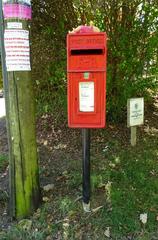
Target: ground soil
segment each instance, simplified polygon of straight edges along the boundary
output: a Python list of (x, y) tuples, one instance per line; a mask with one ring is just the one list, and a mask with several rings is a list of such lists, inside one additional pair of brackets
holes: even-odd
[[(73, 131), (67, 128), (65, 123), (62, 125), (56, 124), (52, 115), (45, 114), (37, 122), (37, 149), (39, 158), (40, 172), (40, 184), (41, 188), (48, 184), (55, 184), (59, 191), (63, 192), (62, 186), (58, 183), (65, 180), (61, 178), (63, 177), (63, 172), (67, 171), (68, 167), (66, 166), (71, 165), (71, 160), (75, 161), (81, 158), (81, 147), (80, 149), (81, 141), (80, 130), (75, 130)], [(9, 191), (9, 168), (8, 163), (4, 167), (0, 172), (0, 230), (6, 229), (10, 226), (12, 222), (10, 218), (8, 213)], [(5, 117), (0, 118), (0, 155), (8, 155), (9, 150), (8, 147), (7, 134), (6, 121)]]
[[(81, 169), (81, 164), (80, 163), (82, 158), (81, 145), (81, 130), (68, 129), (64, 121), (62, 125), (57, 123), (54, 119), (52, 115), (46, 114), (39, 118), (37, 122), (37, 140), (39, 156), (40, 170), (40, 181), (41, 187), (46, 185), (50, 183), (55, 185), (60, 192), (65, 191), (62, 187), (62, 181), (64, 181), (64, 172), (69, 170), (70, 165), (73, 172), (73, 168), (74, 160), (79, 166)], [(110, 136), (117, 136), (120, 140), (124, 146), (129, 144), (129, 130), (126, 126), (126, 123), (120, 123), (119, 125), (113, 124), (108, 124), (106, 131), (106, 135), (102, 133), (106, 130), (94, 130), (92, 134), (92, 148), (95, 144), (95, 152), (99, 151), (100, 147), (104, 145), (105, 148), (106, 142)], [(8, 187), (8, 166), (6, 166), (3, 172), (0, 172), (0, 226), (0, 230), (5, 229), (11, 225), (11, 220), (8, 216), (7, 211), (7, 202), (6, 200), (9, 192)], [(145, 112), (145, 123), (143, 127), (140, 127), (139, 135), (143, 134), (144, 129), (147, 129), (149, 125), (151, 129), (158, 129), (158, 120), (157, 122), (158, 112), (157, 108), (158, 104), (158, 97), (156, 97), (154, 105), (148, 106)], [(7, 134), (5, 118), (0, 118), (0, 154), (8, 154)], [(1, 195), (5, 195), (5, 199), (1, 196)]]

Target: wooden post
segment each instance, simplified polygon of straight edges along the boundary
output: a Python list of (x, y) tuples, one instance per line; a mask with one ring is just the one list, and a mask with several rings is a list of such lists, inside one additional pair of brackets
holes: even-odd
[[(10, 169), (9, 175), (10, 199), (9, 207), (11, 216), (17, 218), (27, 217), (38, 207), (40, 198), (38, 164), (35, 129), (35, 117), (34, 96), (31, 75), (31, 71), (28, 69), (22, 69), (22, 71), (15, 67), (15, 69), (9, 70), (9, 62), (6, 63), (5, 58), (8, 59), (9, 55), (7, 56), (5, 45), (4, 32), (9, 29), (12, 29), (15, 34), (19, 31), (20, 25), (22, 30), (30, 31), (30, 23), (29, 19), (24, 18), (20, 13), (26, 13), (19, 8), (28, 9), (27, 14), (28, 15), (30, 6), (26, 4), (21, 4), (13, 0), (4, 4), (4, 9), (3, 13), (5, 16), (4, 26), (3, 24), (2, 7), (1, 5), (1, 25), (5, 29), (1, 28), (2, 41), (1, 48), (2, 52), (3, 72), (4, 86), (6, 102), (6, 105), (9, 147)], [(7, 13), (7, 7), (11, 10), (13, 5), (17, 8), (17, 11)], [(21, 64), (17, 55), (13, 62), (14, 66), (17, 59), (17, 65)], [(13, 16), (16, 12), (17, 16)], [(18, 8), (19, 9), (19, 17), (18, 14)], [(30, 1), (26, 1), (27, 4)]]
[(136, 126), (132, 126), (131, 129), (131, 145), (134, 146), (136, 145), (136, 138), (137, 140), (136, 133), (137, 127)]

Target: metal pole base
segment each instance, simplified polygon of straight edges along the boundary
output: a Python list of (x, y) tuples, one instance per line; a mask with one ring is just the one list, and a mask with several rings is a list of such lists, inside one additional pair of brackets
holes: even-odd
[(82, 129), (82, 139), (83, 157), (83, 200), (85, 208), (86, 209), (88, 209), (89, 204), (90, 200), (90, 129)]
[(90, 205), (90, 201), (87, 205), (87, 203), (82, 202), (84, 212), (89, 213), (91, 212)]

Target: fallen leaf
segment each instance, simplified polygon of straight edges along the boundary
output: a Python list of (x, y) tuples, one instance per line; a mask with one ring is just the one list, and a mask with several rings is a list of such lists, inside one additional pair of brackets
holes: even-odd
[(27, 219), (25, 219), (21, 220), (18, 224), (23, 230), (29, 231), (31, 229), (32, 225), (32, 221)]
[(114, 129), (116, 127), (113, 125), (109, 125), (110, 130), (111, 129)]
[(40, 217), (41, 211), (39, 207), (36, 212), (35, 212), (33, 216), (34, 216), (35, 219), (38, 219)]
[(66, 149), (67, 147), (67, 145), (65, 144), (59, 144), (56, 146), (54, 146), (54, 149), (58, 150), (59, 149)]
[(46, 141), (48, 140), (44, 141), (43, 145), (44, 143), (44, 146), (46, 146), (48, 145), (48, 141)]
[(103, 152), (107, 152), (109, 150), (109, 146), (105, 146), (103, 150)]
[(110, 227), (107, 227), (104, 233), (104, 235), (108, 238), (110, 238)]
[(45, 186), (44, 185), (43, 190), (47, 192), (54, 189), (54, 184), (49, 184)]
[(47, 236), (46, 240), (52, 240), (52, 236)]
[(147, 213), (142, 213), (144, 214), (140, 214), (140, 221), (144, 224), (148, 223), (147, 222)]
[(44, 202), (49, 202), (50, 199), (48, 197), (44, 197), (42, 198)]
[(92, 209), (92, 213), (93, 211), (94, 213), (98, 211), (102, 208), (104, 207), (102, 206), (100, 206), (94, 209)]

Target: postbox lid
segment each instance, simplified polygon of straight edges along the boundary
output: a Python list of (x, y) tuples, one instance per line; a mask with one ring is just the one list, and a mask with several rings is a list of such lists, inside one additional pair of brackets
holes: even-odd
[(75, 31), (71, 33), (74, 33), (72, 34), (85, 33), (90, 33), (95, 32), (93, 26), (82, 25), (80, 26), (73, 30)]

